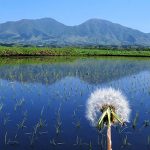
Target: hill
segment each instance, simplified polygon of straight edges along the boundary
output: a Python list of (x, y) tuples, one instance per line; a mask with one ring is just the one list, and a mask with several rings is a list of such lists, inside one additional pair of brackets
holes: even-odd
[(140, 31), (123, 26), (119, 24), (113, 23), (109, 21), (98, 19), (91, 19), (79, 25), (73, 26), (67, 26), (53, 19), (49, 18), (44, 18), (40, 19), (33, 20), (29, 19), (25, 19), (17, 21), (9, 22), (4, 23), (0, 24), (0, 43), (11, 43), (34, 44), (47, 44), (59, 46), (68, 45), (72, 45), (76, 46), (83, 45), (137, 45), (150, 46), (150, 34), (148, 33), (144, 33)]

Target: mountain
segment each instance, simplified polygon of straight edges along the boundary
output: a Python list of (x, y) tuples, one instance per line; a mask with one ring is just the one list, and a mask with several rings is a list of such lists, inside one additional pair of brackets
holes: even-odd
[(0, 43), (11, 43), (34, 44), (47, 44), (59, 46), (66, 45), (121, 45), (139, 45), (150, 46), (150, 34), (148, 33), (144, 33), (137, 30), (126, 27), (123, 26), (109, 21), (98, 19), (91, 19), (79, 25), (73, 26), (67, 26), (53, 19), (49, 18), (44, 18), (40, 19), (33, 20), (29, 19), (25, 19), (17, 21), (8, 22), (0, 24)]

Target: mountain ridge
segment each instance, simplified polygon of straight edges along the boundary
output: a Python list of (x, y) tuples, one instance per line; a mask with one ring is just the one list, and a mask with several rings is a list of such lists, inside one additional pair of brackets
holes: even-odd
[(43, 18), (39, 19), (24, 19), (16, 21), (9, 21), (5, 23), (1, 23), (0, 26), (0, 43), (11, 43), (34, 44), (47, 44), (59, 46), (66, 45), (72, 45), (76, 46), (81, 45), (139, 45), (150, 46), (150, 33), (145, 33), (138, 30), (127, 27), (124, 26), (117, 23), (115, 23), (105, 20), (96, 18), (90, 19), (78, 25), (73, 26), (69, 26), (59, 22), (54, 19), (50, 18)]

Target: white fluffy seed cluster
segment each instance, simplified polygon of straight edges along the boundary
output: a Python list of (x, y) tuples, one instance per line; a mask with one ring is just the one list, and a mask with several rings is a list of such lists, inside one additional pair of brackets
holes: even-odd
[(124, 122), (128, 122), (129, 120), (130, 113), (131, 111), (128, 102), (126, 98), (122, 93), (120, 90), (116, 90), (110, 87), (108, 88), (98, 89), (94, 92), (92, 93), (87, 102), (86, 114), (86, 118), (90, 121), (93, 126), (96, 126), (99, 118), (101, 114), (101, 110), (103, 106), (107, 105), (109, 106), (113, 106), (115, 108), (115, 112), (120, 118)]

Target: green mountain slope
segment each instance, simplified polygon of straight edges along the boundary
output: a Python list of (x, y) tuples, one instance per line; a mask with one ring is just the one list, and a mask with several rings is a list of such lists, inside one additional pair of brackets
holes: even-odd
[(8, 22), (0, 24), (0, 42), (3, 43), (12, 43), (35, 44), (42, 44), (47, 43), (45, 44), (64, 45), (115, 45), (119, 45), (123, 44), (128, 45), (150, 45), (150, 34), (141, 32), (140, 31), (125, 27), (121, 25), (110, 22), (105, 20), (95, 19), (91, 19), (79, 25), (75, 26), (67, 26), (61, 23), (60, 23), (53, 19), (49, 18), (41, 18), (43, 19), (32, 20), (26, 19), (14, 22)]

